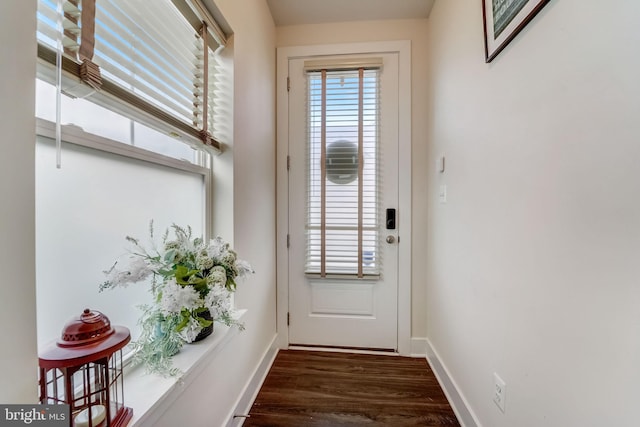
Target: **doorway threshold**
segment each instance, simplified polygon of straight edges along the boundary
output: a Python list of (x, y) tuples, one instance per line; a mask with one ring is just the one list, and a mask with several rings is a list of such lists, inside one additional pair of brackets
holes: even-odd
[(291, 343), (288, 347), (289, 350), (297, 350), (316, 351), (333, 352), (346, 353), (365, 354), (384, 355), (393, 356), (399, 356), (399, 353), (394, 349), (366, 348), (359, 347), (339, 346), (314, 345), (312, 344), (297, 344)]

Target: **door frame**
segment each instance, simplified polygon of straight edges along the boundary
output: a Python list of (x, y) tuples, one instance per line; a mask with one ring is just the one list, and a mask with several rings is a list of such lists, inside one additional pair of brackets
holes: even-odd
[(411, 237), (411, 93), (411, 43), (408, 39), (399, 41), (354, 43), (283, 47), (277, 48), (276, 93), (277, 106), (276, 197), (277, 208), (276, 231), (277, 240), (276, 244), (277, 268), (276, 272), (277, 294), (277, 344), (279, 348), (287, 348), (289, 344), (287, 317), (289, 302), (289, 260), (287, 244), (289, 217), (288, 200), (289, 196), (287, 162), (289, 147), (288, 97), (287, 80), (290, 59), (305, 57), (350, 54), (398, 53), (399, 66), (398, 115), (399, 132), (398, 139), (398, 222), (400, 230), (398, 248), (398, 354), (408, 357), (411, 353), (411, 290), (412, 286), (411, 253), (412, 242)]

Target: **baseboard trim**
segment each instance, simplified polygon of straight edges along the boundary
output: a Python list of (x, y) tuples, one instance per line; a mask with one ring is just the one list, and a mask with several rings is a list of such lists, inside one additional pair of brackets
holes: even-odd
[(410, 357), (422, 358), (426, 357), (427, 351), (427, 338), (419, 337), (411, 337), (411, 352)]
[(224, 426), (229, 427), (239, 427), (243, 425), (245, 418), (244, 416), (249, 414), (250, 410), (267, 375), (274, 361), (279, 349), (276, 343), (279, 336), (276, 334), (255, 369), (250, 379), (247, 383), (235, 404), (232, 412), (227, 416), (227, 420)]
[(449, 373), (446, 367), (442, 362), (441, 359), (431, 343), (428, 339), (425, 339), (426, 351), (426, 358), (447, 398), (462, 427), (482, 427), (476, 416), (470, 408), (464, 396), (459, 392), (459, 388)]

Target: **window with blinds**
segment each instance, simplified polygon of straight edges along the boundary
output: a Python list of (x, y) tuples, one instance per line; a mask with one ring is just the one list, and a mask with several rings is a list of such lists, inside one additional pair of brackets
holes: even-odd
[(361, 67), (352, 69), (307, 69), (308, 120), (307, 206), (306, 225), (307, 241), (305, 270), (307, 274), (328, 277), (332, 275), (343, 275), (359, 278), (378, 275), (382, 272), (379, 245), (379, 193), (380, 189), (379, 142), (379, 67)]
[(68, 95), (94, 97), (90, 89), (96, 91), (98, 95), (106, 93), (113, 109), (121, 113), (133, 106), (132, 118), (144, 121), (148, 119), (151, 126), (157, 128), (159, 123), (164, 124), (164, 131), (196, 140), (217, 149), (221, 146), (212, 134), (214, 115), (211, 84), (215, 51), (224, 43), (224, 35), (196, 15), (203, 10), (191, 6), (194, 1), (178, 0), (154, 0), (153, 5), (143, 0), (38, 0), (38, 28), (39, 56), (47, 62), (56, 64), (56, 52), (60, 50), (64, 53), (62, 68), (66, 73), (79, 78), (85, 85), (66, 84), (63, 88)]

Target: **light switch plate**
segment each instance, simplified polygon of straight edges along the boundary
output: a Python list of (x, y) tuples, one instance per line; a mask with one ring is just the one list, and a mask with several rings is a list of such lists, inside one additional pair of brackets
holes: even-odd
[(440, 185), (439, 193), (439, 197), (440, 203), (446, 203), (447, 201), (447, 186), (445, 185)]

